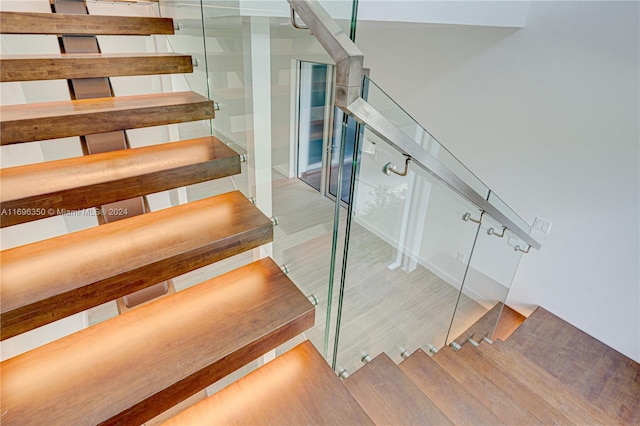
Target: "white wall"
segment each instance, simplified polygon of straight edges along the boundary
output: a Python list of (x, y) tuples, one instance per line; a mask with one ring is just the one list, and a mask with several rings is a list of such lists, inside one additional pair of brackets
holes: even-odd
[(532, 2), (524, 29), (391, 23), (358, 22), (357, 40), (372, 78), (529, 222), (539, 215), (554, 222), (549, 236), (533, 232), (544, 247), (523, 257), (508, 302), (526, 315), (538, 304), (639, 362), (640, 358), (639, 141), (639, 2)]

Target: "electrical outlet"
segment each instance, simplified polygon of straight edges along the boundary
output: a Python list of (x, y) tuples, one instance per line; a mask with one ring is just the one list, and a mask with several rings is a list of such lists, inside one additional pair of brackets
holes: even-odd
[(536, 218), (533, 225), (533, 229), (534, 229), (545, 234), (549, 234), (552, 224), (552, 222), (543, 218), (539, 217), (536, 217)]

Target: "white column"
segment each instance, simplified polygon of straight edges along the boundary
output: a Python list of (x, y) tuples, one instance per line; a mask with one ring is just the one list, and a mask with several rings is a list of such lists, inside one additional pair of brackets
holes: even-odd
[[(250, 57), (245, 62), (245, 84), (252, 107), (251, 122), (247, 129), (252, 129), (247, 138), (247, 169), (249, 185), (249, 193), (255, 197), (257, 206), (266, 216), (271, 217), (272, 213), (271, 128), (271, 71), (270, 26), (268, 18), (258, 17), (251, 17), (249, 25), (245, 27), (249, 34), (245, 34), (250, 50)], [(272, 245), (271, 243), (254, 250), (254, 258), (258, 259), (263, 257), (272, 255)]]

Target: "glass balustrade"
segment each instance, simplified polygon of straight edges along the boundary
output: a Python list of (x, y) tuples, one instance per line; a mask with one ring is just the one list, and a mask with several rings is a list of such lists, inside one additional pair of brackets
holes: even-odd
[[(189, 201), (238, 188), (276, 223), (273, 243), (182, 278), (187, 286), (262, 256), (270, 255), (317, 305), (315, 327), (306, 333), (337, 370), (353, 371), (360, 366), (363, 358), (385, 352), (396, 360), (418, 348), (431, 352), (453, 341), (465, 343), (469, 326), (485, 316), (473, 338), (490, 337), (522, 254), (513, 247), (528, 245), (508, 229), (501, 239), (502, 224), (484, 211), (488, 206), (528, 235), (530, 226), (368, 77), (364, 77), (363, 99), (411, 139), (420, 151), (465, 185), (464, 192), (423, 164), (411, 162), (404, 177), (406, 156), (371, 123), (357, 125), (334, 108), (336, 65), (312, 33), (292, 26), (290, 5), (285, 1), (161, 1), (159, 15), (174, 17), (177, 30), (166, 42), (171, 50), (190, 53), (199, 61), (191, 81), (185, 77), (186, 86), (215, 100), (220, 108), (206, 130), (246, 157), (240, 175), (186, 188)], [(320, 2), (346, 33), (353, 29), (353, 3), (349, 1)], [(297, 26), (305, 25), (297, 16)]]

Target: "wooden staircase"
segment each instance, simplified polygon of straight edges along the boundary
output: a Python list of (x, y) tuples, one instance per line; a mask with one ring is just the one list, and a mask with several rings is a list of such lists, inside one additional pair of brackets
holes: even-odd
[[(194, 404), (206, 387), (307, 330), (314, 322), (314, 307), (271, 259), (262, 259), (190, 288), (140, 305), (116, 317), (0, 363), (0, 423), (5, 424), (142, 424), (171, 409), (183, 412), (168, 420), (170, 425), (225, 424), (640, 424), (640, 366), (539, 307), (505, 342), (465, 344), (459, 352), (446, 347), (432, 357), (419, 349), (397, 366), (383, 353), (342, 382), (308, 340), (219, 392)], [(1, 339), (7, 339), (84, 310), (156, 285), (176, 276), (272, 241), (272, 222), (237, 191), (117, 221), (106, 221), (97, 227), (5, 250), (0, 255)], [(212, 136), (132, 149), (123, 149), (2, 170), (1, 226), (15, 226), (76, 210), (106, 206), (116, 202), (239, 173), (240, 157)], [(214, 118), (213, 102), (193, 92), (87, 99), (1, 107), (1, 145), (31, 143), (48, 139)], [(62, 78), (77, 81), (121, 75), (146, 75), (191, 71), (190, 59), (182, 55), (111, 55), (93, 53), (34, 57), (1, 57), (1, 82)], [(171, 19), (5, 12), (0, 13), (0, 31), (11, 34), (104, 35), (172, 34)], [(486, 317), (463, 335), (463, 342), (488, 321)]]
[[(350, 405), (353, 398), (373, 423), (383, 425), (435, 424), (490, 425), (536, 425), (540, 424), (583, 425), (623, 425), (638, 424), (640, 417), (640, 365), (628, 359), (610, 372), (609, 377), (628, 375), (619, 388), (599, 382), (599, 372), (587, 369), (581, 372), (582, 390), (560, 380), (541, 364), (533, 361), (517, 349), (523, 334), (532, 329), (539, 329), (541, 334), (528, 334), (535, 338), (553, 330), (573, 328), (572, 335), (584, 337), (583, 333), (539, 307), (514, 336), (505, 341), (483, 342), (477, 347), (466, 342), (458, 352), (447, 346), (432, 357), (420, 349), (396, 366), (386, 354), (381, 354), (344, 380), (344, 387), (334, 380), (329, 384), (310, 381), (303, 385), (291, 373), (306, 357), (299, 354), (302, 349), (298, 348), (267, 365), (268, 372), (261, 373), (261, 369), (186, 410), (169, 421), (169, 425), (220, 424), (369, 424), (365, 418), (333, 418), (329, 421), (318, 412), (311, 417), (300, 415), (300, 411), (310, 412), (326, 405), (327, 394), (339, 396), (340, 401), (333, 401), (328, 407), (340, 407), (340, 402)], [(600, 352), (600, 360), (620, 360), (623, 356), (607, 347)], [(318, 363), (296, 374), (308, 374), (309, 369), (323, 369), (322, 361)], [(566, 367), (571, 365), (571, 356), (559, 356)], [(287, 390), (286, 401), (279, 399), (284, 386)], [(599, 388), (598, 398), (587, 395)], [(354, 416), (359, 414), (359, 409), (351, 407)], [(263, 395), (280, 395), (272, 400)], [(594, 346), (602, 345), (591, 337)], [(606, 406), (597, 400), (608, 400)], [(567, 368), (567, 374), (575, 374)], [(345, 387), (350, 395), (344, 395)]]

